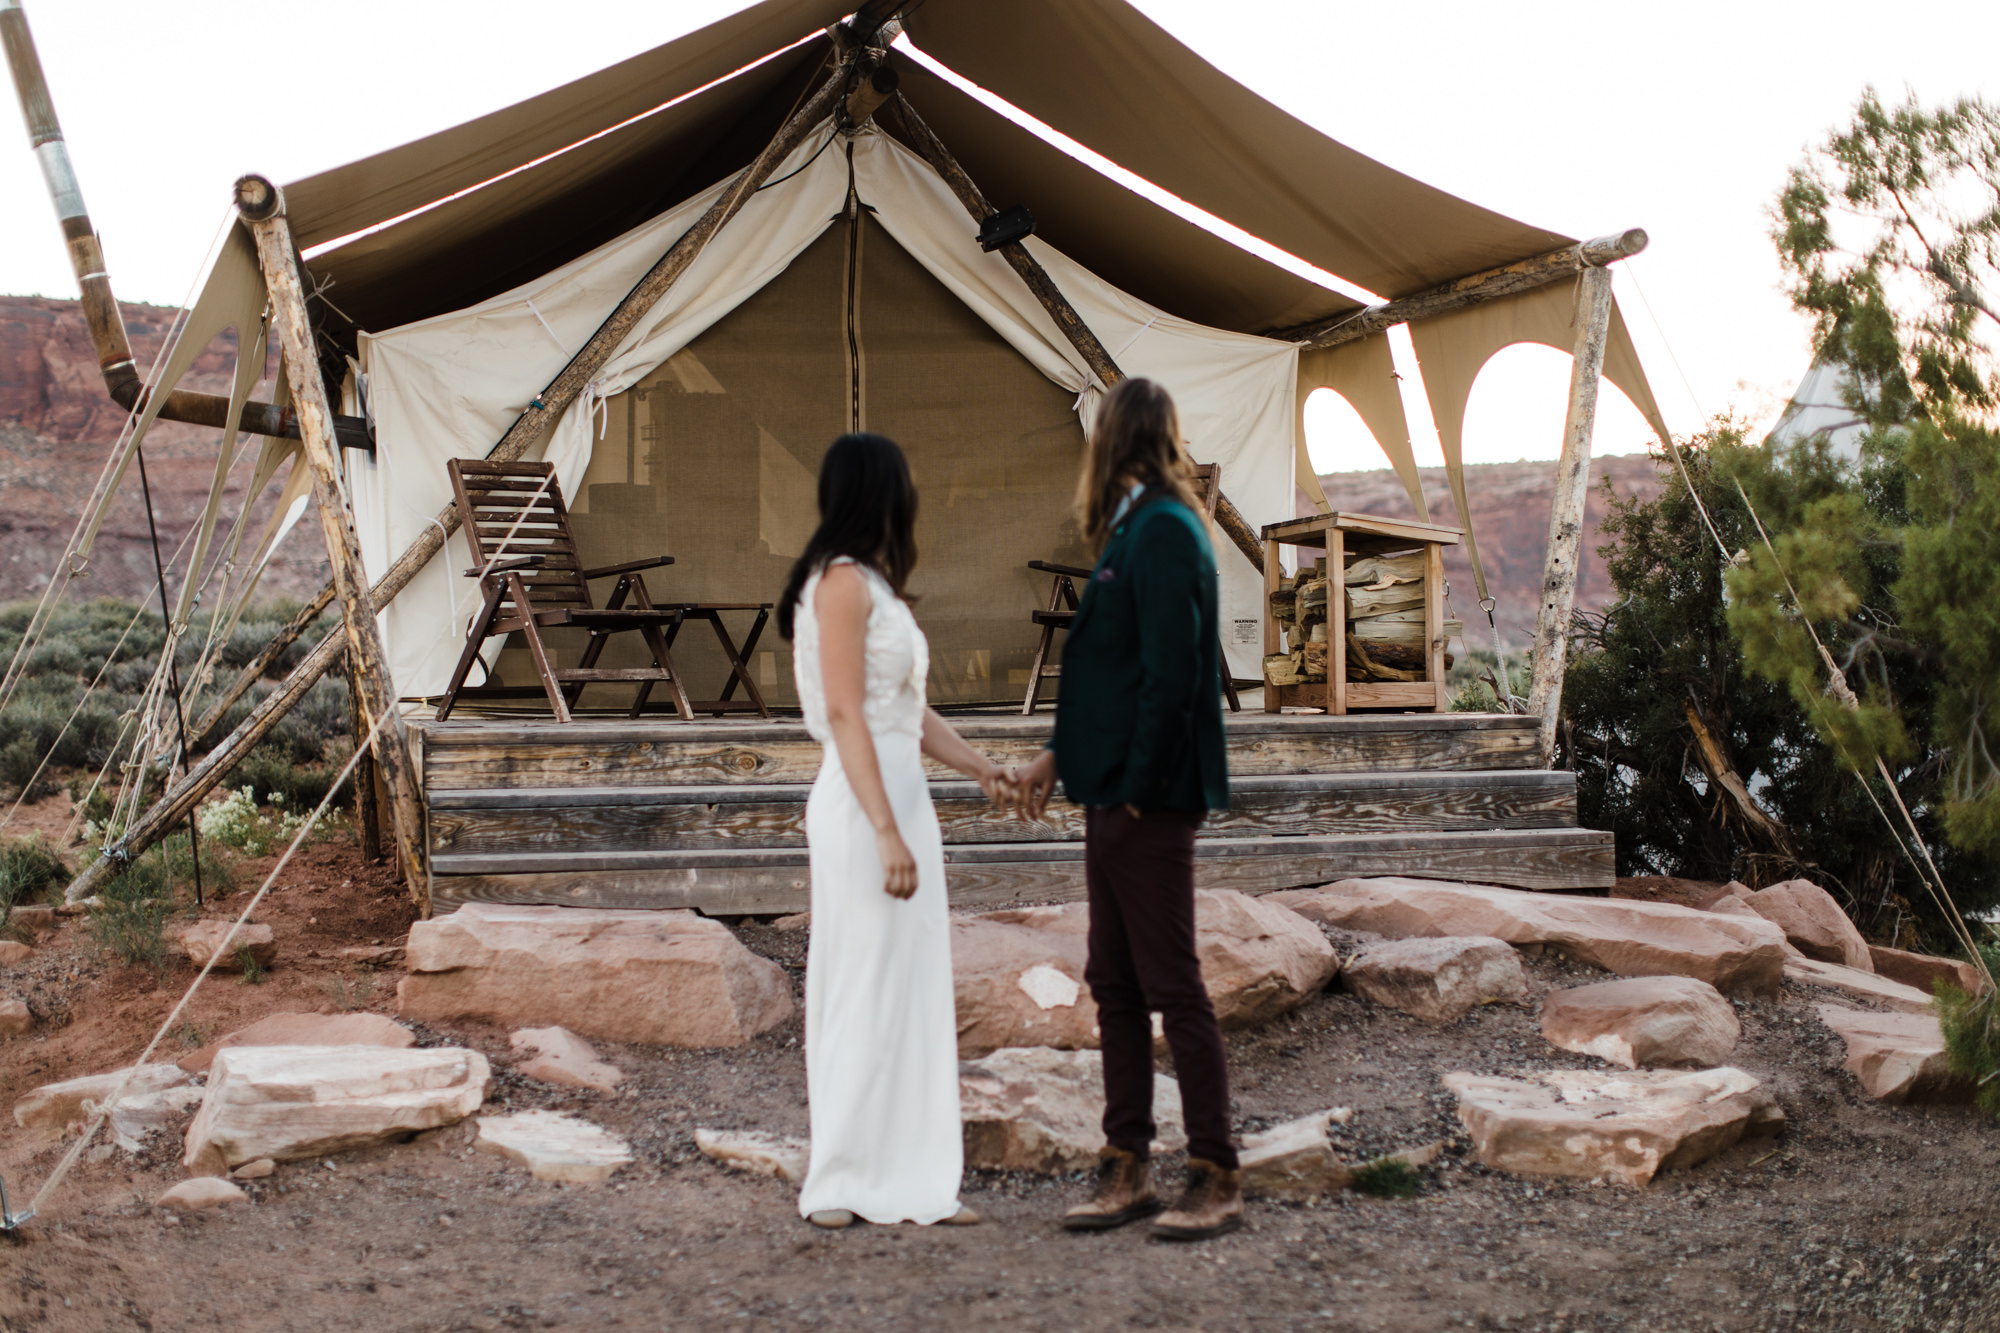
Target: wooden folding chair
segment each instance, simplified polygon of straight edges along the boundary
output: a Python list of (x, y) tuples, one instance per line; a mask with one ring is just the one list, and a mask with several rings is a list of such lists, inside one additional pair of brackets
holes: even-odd
[[(1061, 664), (1047, 661), (1056, 631), (1069, 629), (1080, 603), (1074, 580), (1090, 578), (1091, 570), (1030, 560), (1028, 568), (1053, 575), (1047, 607), (1031, 613), (1031, 621), (1042, 629), (1029, 674), (1028, 688), (1021, 711), (1023, 715), (1032, 715), (1037, 709), (1042, 681), (1060, 676)], [(1195, 488), (1204, 505), (1204, 516), (1211, 528), (1221, 491), (1219, 464), (1197, 464), (1193, 469)], [(1226, 653), (1219, 653), (1221, 685), (1231, 711), (1240, 711), (1240, 701), (1227, 665)]]
[[(655, 684), (669, 685), (676, 713), (689, 720), (695, 715), (672, 660), (670, 645), (685, 615), (682, 606), (655, 606), (643, 578), (643, 571), (672, 564), (674, 557), (665, 555), (594, 569), (582, 568), (567, 511), (551, 465), (543, 462), (495, 462), (453, 459), (448, 464), (457, 507), (478, 565), (464, 573), (481, 581), (483, 600), (436, 716), (445, 721), (459, 697), (546, 697), (558, 722), (569, 722), (585, 684), (612, 682), (638, 685), (630, 716), (641, 716)], [(486, 639), (521, 632), (540, 680), (539, 686), (465, 686), (464, 682)], [(637, 631), (647, 644), (654, 665), (634, 668), (600, 668), (595, 665), (612, 634)], [(590, 634), (577, 667), (555, 667), (542, 632), (557, 627), (581, 628)], [(595, 608), (588, 580), (616, 575), (619, 579), (605, 608)]]

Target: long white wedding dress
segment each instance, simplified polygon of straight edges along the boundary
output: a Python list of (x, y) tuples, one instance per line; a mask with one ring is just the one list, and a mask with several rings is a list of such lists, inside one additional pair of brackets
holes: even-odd
[(865, 639), (865, 715), (896, 824), (918, 867), (918, 889), (908, 901), (887, 895), (874, 830), (847, 780), (828, 725), (814, 603), (819, 573), (806, 581), (794, 616), (795, 678), (809, 733), (824, 746), (824, 761), (805, 810), (811, 881), (811, 918), (805, 1023), (812, 1154), (799, 1202), (800, 1214), (843, 1208), (875, 1223), (936, 1223), (957, 1213), (962, 1160), (954, 996), (942, 842), (920, 751), (929, 645), (910, 610), (880, 575), (859, 564), (872, 598)]

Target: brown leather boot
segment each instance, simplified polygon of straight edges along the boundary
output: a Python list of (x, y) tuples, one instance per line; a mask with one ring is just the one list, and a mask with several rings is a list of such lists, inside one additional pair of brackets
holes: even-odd
[(1151, 1235), (1165, 1240), (1186, 1241), (1206, 1239), (1236, 1230), (1242, 1225), (1243, 1205), (1240, 1170), (1225, 1170), (1206, 1160), (1189, 1158), (1184, 1193), (1174, 1209), (1159, 1216), (1151, 1228)]
[(1073, 1232), (1112, 1229), (1157, 1213), (1162, 1205), (1151, 1185), (1149, 1160), (1145, 1157), (1108, 1146), (1101, 1150), (1096, 1183), (1091, 1201), (1067, 1210), (1062, 1221), (1064, 1228)]

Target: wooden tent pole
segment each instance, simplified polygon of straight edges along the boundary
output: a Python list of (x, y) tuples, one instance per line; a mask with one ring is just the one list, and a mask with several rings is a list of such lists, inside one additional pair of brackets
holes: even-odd
[[(999, 252), (1031, 291), (1093, 373), (1107, 388), (1127, 378), (1102, 344), (1038, 262), (1018, 240), (999, 247)], [(907, 142), (943, 179), (976, 222), (983, 222), (996, 211), (961, 165), (900, 92), (890, 97), (883, 109), (897, 121)], [(1264, 569), (1264, 545), (1261, 537), (1224, 493), (1218, 497), (1215, 520), (1261, 575)]]
[(270, 316), (292, 384), (305, 459), (312, 468), (315, 500), (342, 612), (350, 679), (367, 733), (374, 737), (373, 756), (389, 792), (397, 859), (412, 897), (426, 917), (430, 910), (421, 794), (363, 562), (350, 503), (341, 484), (332, 417), (320, 371), (280, 189), (262, 176), (248, 175), (236, 182), (238, 211), (254, 237), (270, 303)]
[(1582, 273), (1570, 394), (1561, 455), (1558, 462), (1541, 599), (1538, 609), (1528, 706), (1540, 719), (1540, 757), (1544, 768), (1552, 762), (1583, 533), (1595, 412), (1612, 306), (1610, 270), (1597, 266)]
[(1372, 336), (1392, 326), (1430, 318), (1539, 287), (1641, 253), (1649, 243), (1646, 231), (1635, 229), (1587, 241), (1453, 280), (1436, 288), (1401, 299), (1372, 306), (1332, 319), (1273, 332), (1265, 336), (1302, 343), (1301, 351), (1322, 350)]
[[(695, 259), (702, 248), (772, 174), (783, 159), (847, 92), (852, 63), (846, 60), (775, 138), (618, 306), (586, 348), (538, 398), (543, 410), (525, 412), (487, 457), (505, 462), (521, 457), (561, 412), (552, 406), (567, 384), (566, 407), (629, 331)], [(343, 631), (326, 636), (249, 715), (128, 829), (123, 839), (76, 878), (65, 895), (70, 904), (86, 900), (128, 858), (142, 853), (174, 826), (259, 742), (328, 670), (337, 664), (346, 647)], [(395, 597), (440, 550), (459, 523), (456, 505), (447, 505), (368, 590), (373, 605), (380, 607)], [(335, 595), (331, 584), (265, 648), (264, 654), (224, 690), (228, 705), (240, 700), (260, 676), (309, 626)], [(222, 708), (213, 708), (196, 727), (205, 732), (219, 722)], [(598, 356), (587, 372), (573, 376), (586, 353)], [(625, 331), (608, 341), (601, 335), (617, 321)]]

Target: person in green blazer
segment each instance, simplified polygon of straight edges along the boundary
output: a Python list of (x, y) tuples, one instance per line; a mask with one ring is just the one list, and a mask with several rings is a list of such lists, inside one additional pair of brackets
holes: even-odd
[(1219, 693), (1216, 567), (1206, 527), (1188, 483), (1190, 470), (1172, 400), (1157, 382), (1132, 378), (1107, 394), (1089, 436), (1076, 507), (1087, 541), (1102, 550), (1066, 639), (1055, 731), (1050, 749), (1012, 775), (1023, 809), (1038, 817), (1058, 776), (1069, 799), (1085, 808), (1090, 934), (1086, 979), (1098, 1008), (1106, 1092), (1105, 1148), (1093, 1198), (1064, 1215), (1070, 1230), (1108, 1229), (1160, 1213), (1163, 1204), (1151, 1185), (1153, 1038), (1150, 1015), (1159, 1012), (1179, 1080), (1189, 1143), (1188, 1176), (1181, 1201), (1152, 1224), (1155, 1236), (1196, 1240), (1237, 1228), (1242, 1216), (1239, 1162), (1230, 1135), (1228, 1083), (1221, 1033), (1201, 977), (1194, 932), (1193, 859), (1195, 833), (1207, 810), (1228, 807), (1227, 765)]

